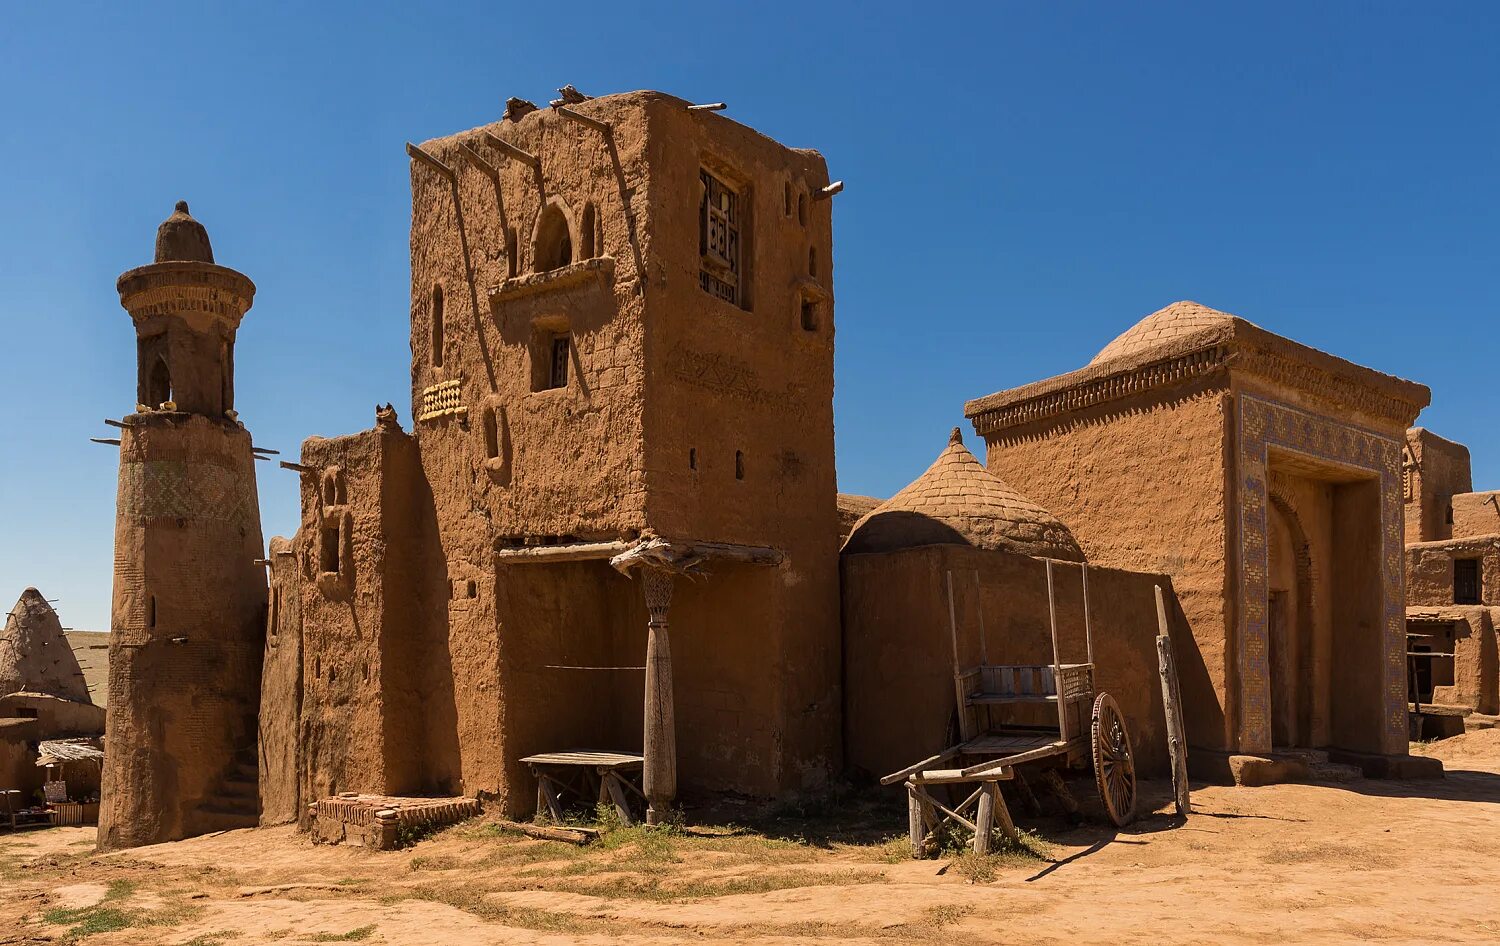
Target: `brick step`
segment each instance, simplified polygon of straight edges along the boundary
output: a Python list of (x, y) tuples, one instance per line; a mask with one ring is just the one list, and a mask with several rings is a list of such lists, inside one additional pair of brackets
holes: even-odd
[(219, 795), (225, 797), (258, 799), (258, 783), (252, 780), (232, 778), (222, 781), (219, 788)]

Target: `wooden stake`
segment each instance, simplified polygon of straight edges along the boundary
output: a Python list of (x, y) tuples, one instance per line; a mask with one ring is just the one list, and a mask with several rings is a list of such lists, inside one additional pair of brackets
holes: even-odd
[(1168, 628), (1163, 588), (1157, 584), (1155, 591), (1159, 630), (1156, 640), (1169, 749), (1172, 763), (1172, 776), (1177, 813), (1184, 818), (1191, 813), (1190, 790), (1187, 767), (1187, 752), (1181, 706), (1180, 690)]
[(980, 661), (981, 665), (988, 665), (987, 656), (986, 633), (984, 618), (984, 611), (982, 603), (982, 590), (979, 573), (976, 568), (973, 572), (976, 590), (976, 606), (978, 611), (979, 629)]

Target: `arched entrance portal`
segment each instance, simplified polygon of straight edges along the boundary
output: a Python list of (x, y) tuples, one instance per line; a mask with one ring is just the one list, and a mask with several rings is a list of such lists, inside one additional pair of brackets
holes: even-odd
[(1268, 524), (1267, 635), (1272, 744), (1276, 747), (1310, 746), (1313, 696), (1312, 677), (1312, 640), (1313, 636), (1311, 554), (1307, 537), (1294, 511), (1280, 500), (1272, 498)]

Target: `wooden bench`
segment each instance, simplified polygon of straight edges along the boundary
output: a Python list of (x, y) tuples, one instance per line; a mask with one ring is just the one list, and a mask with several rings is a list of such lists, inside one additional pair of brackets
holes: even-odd
[(556, 823), (563, 823), (569, 803), (612, 805), (624, 825), (632, 825), (637, 820), (633, 810), (636, 799), (644, 806), (646, 799), (637, 783), (645, 761), (643, 754), (592, 750), (572, 750), (562, 752), (542, 753), (522, 758), (537, 780), (536, 816), (546, 815)]

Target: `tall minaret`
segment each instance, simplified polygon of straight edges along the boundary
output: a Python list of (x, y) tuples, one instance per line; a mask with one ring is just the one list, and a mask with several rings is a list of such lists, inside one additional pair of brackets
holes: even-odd
[(256, 728), (267, 591), (251, 439), (233, 409), (233, 352), (237, 329), (256, 291), (245, 275), (215, 264), (207, 234), (182, 201), (158, 230), (154, 263), (123, 273), (116, 286), (135, 327), (138, 376), (135, 411), (123, 419), (117, 503), (107, 733), (98, 839), (100, 849), (131, 847), (257, 823)]

